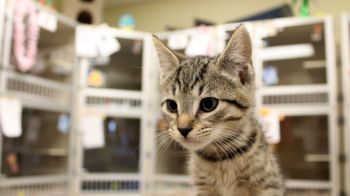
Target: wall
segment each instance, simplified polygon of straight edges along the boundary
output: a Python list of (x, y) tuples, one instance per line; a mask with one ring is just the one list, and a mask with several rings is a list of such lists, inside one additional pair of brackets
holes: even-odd
[(141, 3), (106, 9), (105, 12), (105, 21), (112, 26), (116, 26), (118, 22), (118, 18), (123, 14), (128, 13), (132, 14), (136, 20), (136, 26), (137, 30), (148, 31), (152, 32), (163, 31), (166, 25), (171, 25), (181, 27), (189, 27), (193, 25), (193, 21), (196, 17), (209, 20), (217, 23), (221, 23), (267, 9), (273, 6), (279, 5), (287, 1), (284, 0), (268, 0), (270, 1), (258, 0), (253, 1), (251, 0), (242, 1), (234, 0), (155, 0)]
[[(106, 8), (105, 11), (105, 21), (112, 26), (117, 26), (118, 18), (123, 14), (127, 13), (131, 14), (135, 17), (137, 30), (154, 32), (163, 31), (165, 26), (169, 25), (181, 27), (189, 27), (193, 25), (193, 21), (196, 17), (209, 20), (217, 23), (221, 23), (256, 13), (287, 2), (291, 2), (291, 0), (240, 0), (152, 0), (154, 1), (149, 1), (116, 7)], [(312, 10), (318, 14), (328, 13), (338, 17), (341, 12), (350, 12), (350, 1), (346, 0), (336, 0), (332, 1), (328, 0), (313, 0), (311, 2)]]

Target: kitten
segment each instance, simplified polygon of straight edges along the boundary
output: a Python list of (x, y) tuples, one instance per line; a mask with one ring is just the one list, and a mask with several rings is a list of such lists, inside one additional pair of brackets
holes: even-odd
[(189, 164), (189, 169), (194, 181), (197, 196), (242, 196), (247, 195), (270, 196), (278, 196), (283, 195), (284, 191), (283, 181), (279, 167), (274, 156), (270, 151), (260, 126), (254, 115), (255, 96), (254, 73), (251, 57), (251, 44), (250, 37), (244, 25), (240, 25), (233, 33), (224, 51), (216, 57), (200, 56), (186, 57), (173, 51), (164, 45), (158, 38), (154, 37), (153, 41), (157, 51), (160, 63), (160, 91), (162, 116), (168, 124), (169, 128), (167, 132), (172, 138), (191, 152), (191, 158)]

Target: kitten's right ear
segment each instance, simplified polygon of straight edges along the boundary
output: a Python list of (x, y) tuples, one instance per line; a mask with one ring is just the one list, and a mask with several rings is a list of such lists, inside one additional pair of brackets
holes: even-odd
[(155, 46), (158, 56), (160, 63), (160, 71), (161, 77), (163, 77), (168, 73), (178, 66), (181, 60), (185, 58), (186, 57), (173, 51), (164, 44), (159, 38), (154, 35), (153, 36), (153, 42)]

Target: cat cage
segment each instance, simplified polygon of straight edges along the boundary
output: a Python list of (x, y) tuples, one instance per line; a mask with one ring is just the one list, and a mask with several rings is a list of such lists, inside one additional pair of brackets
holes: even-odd
[(337, 104), (336, 65), (334, 40), (333, 21), (331, 17), (318, 18), (311, 17), (307, 18), (291, 18), (263, 21), (254, 23), (255, 62), (257, 89), (257, 101), (258, 107), (277, 112), (278, 116), (280, 140), (274, 147), (280, 161), (283, 174), (286, 178), (287, 195), (339, 195), (340, 190), (339, 155), (337, 117)]
[(79, 129), (79, 139), (76, 143), (76, 148), (80, 149), (77, 155), (80, 160), (76, 161), (77, 174), (74, 178), (77, 182), (75, 189), (76, 195), (143, 195), (147, 188), (149, 191), (152, 174), (152, 161), (153, 151), (151, 142), (154, 135), (153, 113), (151, 109), (156, 104), (150, 101), (154, 96), (152, 92), (152, 82), (156, 80), (155, 73), (150, 62), (152, 53), (151, 46), (151, 35), (143, 32), (131, 32), (108, 28), (120, 45), (120, 50), (114, 53), (107, 58), (80, 58), (79, 65), (80, 84), (77, 93), (78, 104), (75, 110), (78, 115), (76, 119)]
[[(38, 43), (38, 54), (35, 65), (28, 72), (20, 72), (15, 57), (15, 46), (12, 42), (14, 38), (14, 24), (15, 16), (14, 11), (15, 1), (9, 0), (1, 1), (0, 18), (0, 33), (3, 44), (0, 48), (2, 53), (0, 74), (1, 114), (2, 135), (0, 133), (0, 195), (46, 195), (50, 194), (63, 196), (68, 194), (69, 178), (69, 158), (70, 138), (70, 123), (73, 80), (73, 71), (75, 63), (74, 43), (76, 23), (35, 3), (35, 8), (37, 12), (54, 18), (57, 23), (57, 28), (48, 30), (41, 25)], [(22, 130), (21, 134), (12, 135), (9, 131)], [(5, 16), (3, 21), (1, 17)]]
[[(343, 128), (343, 140), (345, 152), (346, 157), (350, 157), (350, 149), (349, 142), (346, 141), (350, 138), (350, 120), (349, 113), (348, 109), (350, 105), (350, 48), (350, 14), (342, 14), (341, 19), (341, 47), (342, 65), (341, 74), (342, 72), (343, 106), (344, 123)], [(347, 194), (350, 193), (350, 162), (346, 160), (345, 169), (345, 183), (344, 187)]]

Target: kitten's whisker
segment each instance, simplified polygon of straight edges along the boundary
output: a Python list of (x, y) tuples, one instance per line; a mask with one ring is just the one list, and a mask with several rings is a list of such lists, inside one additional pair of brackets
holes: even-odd
[(164, 140), (156, 144), (156, 151), (157, 155), (156, 159), (160, 158), (158, 156), (161, 152), (163, 149), (165, 145), (169, 140), (170, 139), (166, 138)]
[[(156, 160), (157, 162), (160, 158), (164, 150), (165, 146), (165, 144), (170, 143), (168, 142), (172, 140), (170, 136), (168, 136), (170, 135), (166, 133), (161, 136), (160, 135), (158, 141), (157, 139), (156, 142)], [(159, 140), (160, 138), (161, 140), (160, 142)]]
[(156, 161), (157, 159), (159, 163), (162, 163), (164, 159), (164, 156), (163, 155), (167, 149), (168, 149), (171, 144), (172, 144), (173, 140), (169, 139), (167, 141), (160, 151), (158, 155)]
[(251, 140), (247, 136), (243, 135), (240, 136), (244, 138), (237, 138), (237, 140), (241, 142), (243, 146), (248, 147), (250, 147), (248, 145), (252, 146), (253, 144)]
[(222, 162), (222, 159), (219, 153), (215, 147), (215, 146), (212, 145), (214, 144), (209, 144), (209, 145), (213, 150), (214, 148), (214, 150), (219, 158), (220, 158), (220, 162)]
[(203, 128), (205, 129), (201, 129), (200, 132), (197, 133), (196, 136), (202, 136), (203, 134), (210, 135), (206, 133), (208, 133), (213, 129), (209, 128)]
[[(247, 164), (250, 165), (250, 163), (246, 154), (246, 152), (243, 152), (241, 148), (239, 147), (238, 146), (233, 140), (232, 143), (232, 144), (241, 151), (244, 158), (245, 159), (246, 159)], [(247, 144), (243, 144), (243, 146), (248, 147), (248, 145)], [(249, 140), (246, 141), (251, 142)]]
[[(237, 149), (240, 149), (242, 153), (244, 157), (244, 158), (249, 165), (249, 163), (248, 159), (245, 154), (242, 150), (241, 150), (235, 142), (234, 144), (234, 140), (233, 140), (228, 143), (226, 143), (221, 140), (220, 141), (223, 146), (227, 146), (229, 147), (228, 150), (232, 153), (233, 153), (237, 156), (242, 160), (243, 158), (240, 156), (239, 155), (237, 151)], [(218, 135), (218, 138), (221, 139), (226, 139), (225, 134), (223, 135)], [(230, 144), (234, 145), (235, 148), (232, 148), (232, 146), (230, 146)]]
[(215, 141), (213, 142), (217, 144), (217, 145), (225, 155), (228, 159), (229, 158), (228, 153), (227, 155), (226, 150), (221, 147), (220, 144)]
[[(157, 130), (156, 134), (155, 138), (154, 138), (157, 143), (158, 136), (159, 137), (164, 137), (164, 135), (168, 135), (169, 134), (162, 132), (158, 132)], [(134, 152), (142, 147), (143, 149), (143, 146), (141, 145), (145, 145), (140, 142), (133, 150)]]
[[(215, 146), (219, 147), (223, 153), (224, 153), (227, 158), (229, 158), (229, 157), (226, 153), (224, 149), (222, 149), (220, 145), (214, 140), (213, 143), (214, 141)], [(218, 153), (220, 160), (222, 161), (220, 153)]]
[(159, 151), (157, 155), (157, 159), (156, 157), (157, 163), (161, 164), (162, 163), (163, 163), (164, 158), (163, 154), (166, 148), (167, 148), (167, 144), (163, 145), (161, 149)]

